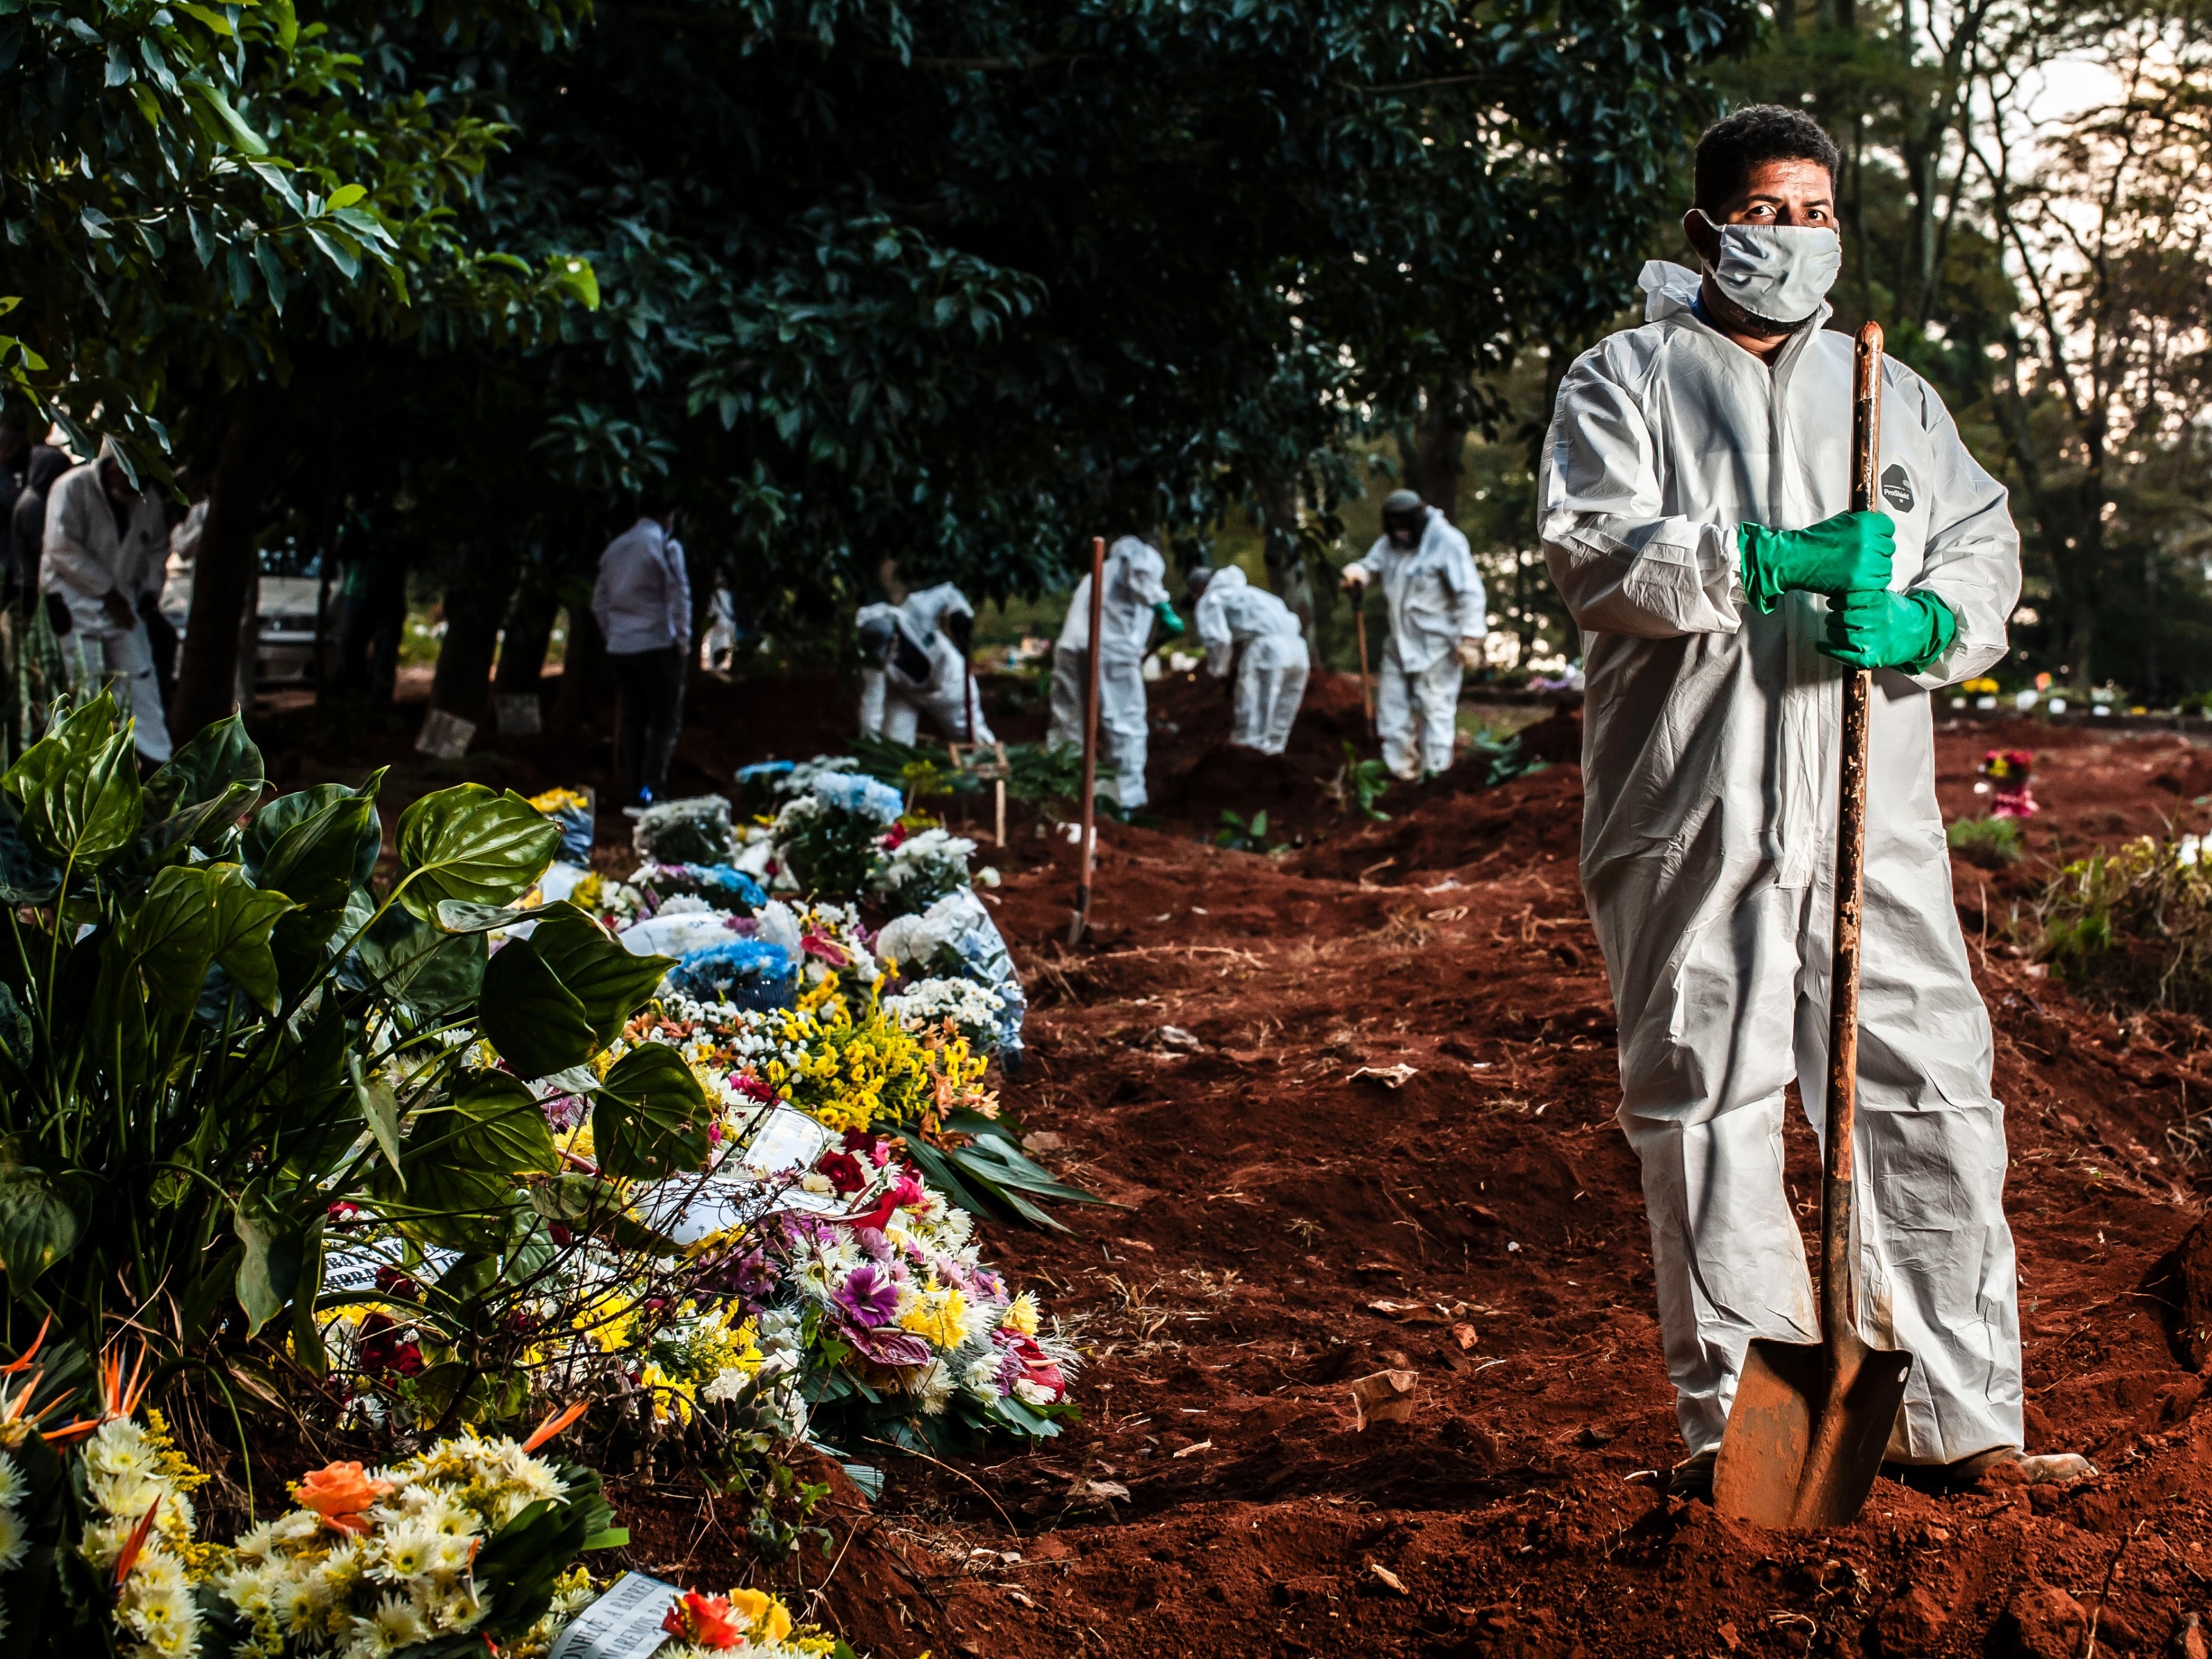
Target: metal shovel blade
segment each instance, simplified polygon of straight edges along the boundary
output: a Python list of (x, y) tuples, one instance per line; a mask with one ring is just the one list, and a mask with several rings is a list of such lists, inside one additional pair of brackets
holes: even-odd
[(1795, 1344), (1755, 1338), (1746, 1358), (1714, 1473), (1714, 1505), (1722, 1513), (1768, 1528), (1814, 1528), (1850, 1524), (1870, 1492), (1905, 1395), (1912, 1360), (1908, 1352), (1874, 1350), (1849, 1335), (1832, 1355), (1826, 1344)]

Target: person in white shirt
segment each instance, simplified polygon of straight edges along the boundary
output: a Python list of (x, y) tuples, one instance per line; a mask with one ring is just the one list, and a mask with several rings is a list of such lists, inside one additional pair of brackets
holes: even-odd
[(1242, 568), (1231, 565), (1217, 570), (1200, 565), (1186, 578), (1191, 592), (1198, 597), (1195, 616), (1196, 634), (1206, 652), (1207, 672), (1217, 679), (1236, 674), (1231, 744), (1272, 755), (1280, 755), (1285, 748), (1310, 672), (1310, 654), (1296, 614), (1277, 595), (1251, 585)]
[(1480, 667), (1487, 631), (1486, 594), (1464, 535), (1411, 490), (1399, 490), (1385, 500), (1382, 533), (1364, 557), (1344, 568), (1345, 588), (1363, 595), (1366, 582), (1379, 580), (1388, 605), (1389, 629), (1377, 679), (1376, 722), (1386, 764), (1394, 775), (1410, 781), (1441, 773), (1452, 764), (1457, 702), (1464, 669)]
[(74, 641), (63, 641), (74, 675), (100, 675), (112, 682), (135, 719), (135, 742), (142, 759), (157, 764), (170, 759), (172, 745), (143, 608), (158, 596), (166, 574), (167, 519), (159, 495), (133, 487), (110, 441), (94, 461), (71, 469), (55, 483), (47, 497), (39, 580), (42, 592), (58, 598)]
[[(1170, 636), (1180, 636), (1186, 626), (1171, 605), (1164, 581), (1165, 564), (1159, 550), (1135, 536), (1124, 536), (1110, 545), (1104, 561), (1099, 679), (1100, 787), (1110, 790), (1124, 812), (1142, 806), (1148, 799), (1145, 777), (1148, 746), (1147, 708), (1142, 667), (1156, 618)], [(1048, 745), (1083, 744), (1091, 579), (1087, 572), (1078, 584), (1054, 651)]]
[(691, 647), (691, 597), (682, 545), (673, 534), (677, 509), (665, 505), (648, 513), (608, 545), (601, 557), (592, 599), (592, 612), (603, 635), (620, 696), (621, 712), (617, 759), (638, 804), (649, 804), (665, 793), (667, 774), (680, 730), (684, 678)]

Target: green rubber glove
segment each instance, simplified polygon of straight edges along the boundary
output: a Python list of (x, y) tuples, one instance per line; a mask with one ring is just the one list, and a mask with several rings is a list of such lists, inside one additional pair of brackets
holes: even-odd
[(1156, 603), (1153, 609), (1165, 635), (1170, 638), (1180, 637), (1187, 631), (1187, 625), (1170, 601), (1164, 600)]
[(1947, 652), (1957, 636), (1957, 619), (1948, 605), (1932, 593), (1917, 590), (1900, 593), (1881, 589), (1856, 591), (1832, 604), (1819, 649), (1826, 655), (1860, 668), (1899, 668), (1915, 672)]
[(1742, 586), (1747, 595), (1760, 613), (1771, 612), (1785, 591), (1798, 589), (1838, 597), (1853, 590), (1887, 588), (1894, 552), (1894, 522), (1887, 514), (1846, 512), (1799, 531), (1778, 531), (1750, 523), (1741, 526), (1739, 540)]

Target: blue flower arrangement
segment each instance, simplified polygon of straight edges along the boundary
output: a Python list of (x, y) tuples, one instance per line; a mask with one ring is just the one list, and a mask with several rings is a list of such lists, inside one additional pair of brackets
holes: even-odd
[(737, 936), (684, 954), (669, 977), (673, 988), (679, 994), (701, 1000), (727, 1001), (741, 1008), (761, 1011), (793, 1005), (798, 982), (795, 961), (783, 947), (768, 940)]

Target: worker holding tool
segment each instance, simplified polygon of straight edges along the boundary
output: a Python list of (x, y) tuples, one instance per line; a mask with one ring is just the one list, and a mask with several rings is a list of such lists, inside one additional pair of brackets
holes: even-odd
[[(1170, 638), (1182, 635), (1187, 626), (1173, 607), (1164, 582), (1165, 565), (1158, 550), (1134, 535), (1126, 535), (1113, 542), (1105, 556), (1101, 611), (1099, 678), (1099, 749), (1104, 762), (1100, 783), (1110, 778), (1115, 799), (1125, 813), (1142, 806), (1148, 799), (1145, 780), (1148, 741), (1146, 696), (1142, 671), (1155, 619)], [(1054, 651), (1048, 744), (1083, 746), (1091, 578), (1086, 573), (1077, 586)]]
[(1685, 230), (1703, 275), (1658, 260), (1644, 268), (1647, 320), (1584, 353), (1562, 381), (1538, 488), (1549, 569), (1583, 634), (1586, 684), (1583, 881), (1618, 1008), (1623, 1127), (1642, 1164), (1666, 1354), (1690, 1456), (1673, 1472), (1674, 1492), (1705, 1497), (1749, 1341), (1815, 1340), (1818, 1316), (1797, 1221), (1783, 1181), (1784, 1089), (1794, 1075), (1815, 1131), (1822, 1127), (1833, 920), (1842, 665), (1872, 668), (1854, 1193), (1860, 1334), (1875, 1349), (1909, 1351), (1913, 1364), (1885, 1455), (1933, 1485), (1963, 1485), (2003, 1461), (2033, 1482), (2093, 1472), (2075, 1455), (2024, 1455), (2014, 1249), (2001, 1203), (2007, 1156), (2001, 1105), (1991, 1094), (1992, 1036), (1953, 907), (1944, 829), (1934, 792), (1930, 690), (1979, 674), (2002, 658), (2020, 582), (2019, 541), (2002, 489), (1971, 456), (1933, 388), (1890, 358), (1879, 404), (1879, 511), (1848, 513), (1853, 339), (1822, 327), (1842, 253), (1833, 217), (1837, 147), (1800, 111), (1765, 105), (1735, 112), (1703, 135)]
[(1411, 490), (1401, 489), (1385, 499), (1382, 534), (1364, 557), (1345, 566), (1341, 585), (1362, 604), (1366, 582), (1379, 580), (1386, 599), (1389, 624), (1379, 673), (1376, 719), (1386, 764), (1394, 775), (1410, 781), (1443, 772), (1452, 763), (1457, 703), (1464, 670), (1481, 667), (1487, 630), (1486, 593), (1464, 535)]
[(971, 606), (957, 586), (947, 583), (916, 592), (898, 606), (878, 603), (861, 607), (856, 619), (863, 659), (860, 729), (864, 734), (882, 734), (904, 744), (913, 743), (924, 712), (944, 737), (955, 743), (991, 743), (995, 738), (982, 713), (979, 692), (969, 665), (974, 616)]
[(1231, 744), (1274, 756), (1284, 753), (1311, 667), (1310, 655), (1297, 617), (1279, 596), (1252, 586), (1243, 569), (1232, 565), (1216, 569), (1201, 564), (1188, 573), (1186, 584), (1196, 601), (1194, 621), (1209, 674), (1218, 679), (1235, 675)]

